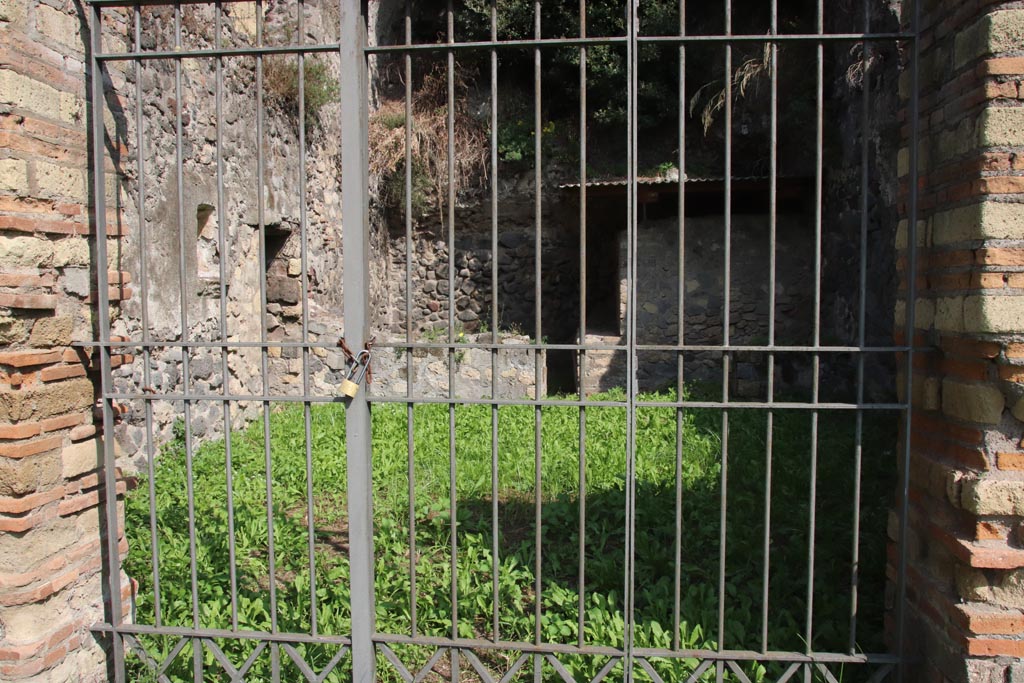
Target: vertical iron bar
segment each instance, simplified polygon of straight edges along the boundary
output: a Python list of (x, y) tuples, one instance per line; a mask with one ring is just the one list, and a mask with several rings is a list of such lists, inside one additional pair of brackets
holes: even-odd
[(899, 547), (897, 590), (897, 652), (900, 656), (897, 679), (898, 683), (903, 683), (907, 678), (907, 639), (906, 635), (907, 587), (906, 573), (908, 558), (907, 535), (908, 530), (911, 428), (913, 408), (912, 397), (915, 336), (915, 318), (917, 255), (918, 187), (919, 161), (920, 105), (920, 56), (921, 4), (919, 0), (913, 0), (911, 26), (913, 46), (911, 53), (911, 100), (909, 105), (910, 127), (910, 167), (908, 183), (908, 194), (907, 288), (906, 292), (904, 340), (907, 350), (905, 359), (904, 387), (905, 414), (903, 428), (903, 458), (900, 475), (900, 519), (898, 539)]
[[(226, 229), (224, 214), (226, 205), (224, 187), (223, 132), (222, 122), (223, 106), (223, 56), (218, 56), (215, 69), (216, 153), (217, 173), (217, 208), (219, 260), (220, 300), (220, 336), (222, 342), (228, 342), (227, 317), (227, 268)], [(233, 471), (231, 433), (232, 424), (230, 401), (226, 398), (222, 401), (225, 447), (226, 496), (229, 550), (229, 576), (231, 591), (231, 617), (232, 629), (238, 630), (237, 572), (235, 523), (233, 489)], [(223, 14), (222, 1), (218, 0), (215, 7), (215, 45), (218, 50), (222, 48)], [(225, 397), (229, 394), (229, 350), (226, 346), (221, 353), (222, 392)]]
[[(491, 100), (490, 145), (491, 195), (491, 311), (492, 343), (499, 344), (499, 327), (498, 226), (498, 91), (498, 63), (497, 50), (492, 46), (490, 53), (490, 96)], [(498, 457), (499, 435), (499, 413), (497, 404), (491, 404), (491, 442), (492, 568), (492, 638), (494, 642), (500, 641), (499, 578), (500, 563), (499, 546), (499, 474)], [(491, 349), (491, 399), (499, 398), (498, 388), (499, 376), (498, 349)], [(497, 43), (497, 0), (490, 0), (490, 34), (492, 43)]]
[[(299, 174), (300, 249), (302, 300), (302, 343), (309, 344), (309, 311), (308, 244), (308, 218), (306, 198), (307, 180), (305, 77), (305, 52), (300, 52), (296, 55), (298, 72)], [(315, 528), (312, 443), (312, 428), (311, 403), (306, 399), (303, 404), (305, 457), (308, 559), (310, 574), (309, 586), (311, 635), (317, 636), (318, 632), (315, 549)], [(302, 346), (302, 375), (304, 396), (310, 396), (309, 357), (309, 346)], [(305, 0), (298, 0), (297, 31), (299, 43), (305, 44)]]
[[(412, 637), (416, 637), (418, 630), (417, 593), (417, 565), (415, 467), (415, 427), (413, 359), (413, 349), (407, 345), (406, 352), (406, 393), (408, 400), (406, 408), (407, 434), (408, 501), (409, 523), (410, 631)], [(413, 295), (412, 260), (414, 255), (413, 232), (412, 137), (414, 121), (412, 82), (412, 56), (410, 52), (403, 54), (405, 77), (405, 192), (406, 306), (406, 343), (411, 344), (413, 340)], [(412, 44), (412, 23), (411, 12), (412, 0), (406, 0), (404, 22), (405, 44)]]
[[(342, 131), (342, 166), (350, 171), (342, 174), (343, 252), (345, 335), (352, 348), (361, 349), (369, 338), (368, 295), (368, 265), (370, 257), (368, 228), (367, 121), (366, 59), (365, 55), (366, 27), (358, 3), (340, 2), (340, 92)], [(346, 404), (346, 437), (352, 625), (352, 683), (372, 683), (375, 679), (375, 661), (373, 635), (375, 630), (372, 483), (371, 457), (372, 449), (371, 415), (365, 391), (361, 391)]]
[[(457, 267), (455, 235), (455, 209), (456, 191), (455, 187), (456, 151), (454, 139), (455, 133), (455, 62), (454, 51), (449, 47), (447, 55), (447, 162), (448, 198), (447, 202), (448, 234), (448, 296), (449, 300), (448, 321), (448, 358), (449, 398), (457, 397), (454, 345), (456, 341), (455, 332), (456, 309), (455, 286), (455, 271)], [(451, 638), (458, 639), (459, 610), (458, 599), (458, 559), (456, 418), (454, 403), (448, 403), (450, 504), (451, 568)], [(446, 35), (449, 46), (455, 42), (453, 0), (448, 0), (446, 13), (447, 25)], [(450, 680), (454, 683), (459, 681), (459, 651), (452, 647), (449, 651), (450, 657)]]
[[(142, 335), (145, 344), (142, 350), (143, 362), (143, 383), (145, 387), (152, 387), (151, 359), (152, 349), (148, 344), (151, 340), (148, 310), (148, 258), (145, 204), (145, 171), (143, 97), (141, 84), (142, 60), (138, 57), (135, 61), (135, 96), (137, 179), (137, 201), (139, 240), (139, 276)], [(153, 574), (154, 622), (157, 627), (162, 626), (162, 613), (160, 580), (155, 481), (155, 446), (153, 438), (153, 413), (151, 400), (144, 400), (149, 505), (150, 545)], [(137, 53), (141, 50), (141, 6), (136, 4), (133, 10), (134, 36), (134, 48)]]
[[(685, 345), (685, 191), (687, 95), (686, 84), (686, 47), (682, 42), (678, 49), (679, 84), (678, 109), (678, 202), (677, 206), (678, 224), (677, 261), (678, 265), (677, 326), (678, 346), (682, 349)], [(673, 588), (672, 649), (678, 650), (681, 644), (682, 542), (683, 525), (682, 508), (682, 481), (684, 446), (684, 408), (678, 407), (676, 413), (675, 491), (674, 562)], [(680, 352), (676, 355), (677, 371), (677, 400), (684, 400), (685, 354)], [(678, 24), (680, 38), (686, 36), (686, 0), (680, 0)]]
[[(732, 164), (733, 82), (732, 65), (733, 55), (731, 42), (725, 42), (724, 107), (725, 146), (724, 197), (724, 249), (723, 320), (723, 344), (730, 345), (731, 305), (731, 277)], [(717, 645), (719, 651), (725, 650), (725, 586), (727, 545), (728, 461), (729, 411), (725, 406), (721, 415), (722, 435), (722, 451), (720, 506), (720, 518)], [(731, 368), (731, 354), (726, 350), (723, 354), (722, 400), (725, 405), (729, 404), (729, 383)], [(732, 0), (725, 0), (725, 34), (729, 37), (732, 33)]]
[[(769, 216), (768, 335), (768, 347), (775, 346), (776, 322), (777, 227), (778, 135), (778, 43), (773, 41), (770, 45), (770, 125)], [(771, 532), (774, 411), (768, 409), (766, 417), (766, 445), (764, 509), (762, 599), (762, 626), (761, 648), (763, 652), (768, 652), (768, 638)], [(766, 385), (767, 403), (774, 402), (775, 353), (769, 352), (768, 357)], [(778, 0), (772, 0), (770, 33), (774, 37), (778, 35)]]
[[(190, 390), (190, 352), (186, 344), (189, 339), (188, 306), (189, 302), (188, 295), (189, 290), (186, 265), (187, 241), (185, 237), (184, 214), (182, 90), (182, 57), (174, 59), (175, 99), (175, 159), (177, 202), (176, 216), (179, 241), (179, 295), (181, 330), (180, 334), (182, 366), (182, 387), (186, 395)], [(197, 550), (193, 461), (194, 454), (191, 425), (191, 403), (188, 399), (183, 401), (186, 460), (186, 480), (189, 538), (189, 561), (192, 615), (193, 627), (197, 629), (201, 626), (198, 592)], [(201, 640), (192, 638), (193, 674), (196, 681), (203, 680), (203, 660)], [(181, 5), (177, 3), (174, 8), (174, 43), (177, 50), (182, 48)]]
[(103, 395), (103, 457), (104, 505), (106, 532), (108, 618), (115, 629), (111, 636), (114, 680), (119, 683), (125, 682), (124, 643), (116, 629), (123, 621), (120, 579), (121, 575), (116, 484), (116, 458), (114, 437), (113, 402), (107, 397), (113, 390), (110, 360), (110, 315), (109, 306), (105, 180), (105, 131), (103, 108), (105, 91), (103, 74), (97, 55), (102, 51), (102, 22), (101, 7), (93, 4), (90, 25), (90, 95), (89, 104), (92, 139), (92, 186), (96, 241), (97, 279), (97, 297), (99, 321), (101, 384)]
[[(269, 356), (267, 344), (267, 262), (265, 203), (264, 193), (265, 185), (265, 158), (263, 145), (265, 130), (265, 120), (263, 86), (264, 55), (260, 51), (256, 55), (256, 106), (257, 212), (259, 245), (260, 339), (260, 352), (261, 356), (260, 375), (264, 394), (269, 396)], [(276, 555), (273, 508), (273, 478), (270, 417), (271, 407), (269, 401), (263, 401), (263, 437), (266, 515), (268, 538), (268, 575), (270, 607), (271, 632), (276, 634), (278, 627), (276, 573)], [(256, 47), (264, 47), (264, 19), (263, 0), (256, 0)], [(280, 680), (280, 646), (276, 643), (270, 643), (271, 675), (274, 681)]]
[[(587, 49), (585, 45), (579, 48), (579, 127), (580, 142), (579, 161), (580, 193), (579, 200), (580, 261), (579, 286), (579, 343), (584, 347), (587, 342), (587, 238)], [(586, 429), (587, 414), (585, 405), (579, 408), (578, 519), (578, 565), (577, 586), (578, 590), (577, 615), (577, 628), (578, 644), (582, 647), (585, 643), (586, 561)], [(581, 348), (578, 355), (578, 368), (577, 391), (581, 401), (586, 399), (585, 384), (587, 372), (587, 354), (585, 348)], [(587, 37), (587, 17), (586, 0), (579, 0), (579, 35), (581, 39)]]
[[(814, 228), (815, 232), (814, 277), (813, 343), (815, 349), (819, 348), (821, 335), (822, 262), (823, 177), (824, 169), (823, 145), (824, 129), (824, 42), (819, 38), (816, 48), (816, 114), (815, 205)], [(811, 414), (810, 457), (810, 474), (808, 550), (808, 575), (805, 641), (806, 653), (812, 652), (815, 569), (815, 552), (819, 413), (815, 408)], [(820, 354), (815, 350), (812, 360), (812, 404), (818, 404), (820, 389)], [(817, 32), (820, 38), (824, 33), (824, 0), (817, 0)], [(805, 679), (811, 675), (810, 667), (805, 667)]]
[[(535, 341), (539, 348), (534, 352), (535, 370), (535, 397), (539, 399), (542, 393), (543, 369), (546, 351), (539, 347), (543, 344), (542, 329), (542, 101), (541, 51), (539, 47), (534, 48), (534, 133), (535, 233), (534, 255), (535, 259), (534, 286)], [(538, 404), (534, 409), (535, 491), (534, 495), (535, 511), (535, 556), (534, 644), (541, 644), (542, 594), (542, 420), (541, 408)], [(541, 22), (542, 0), (535, 0), (534, 15), (534, 34), (536, 41), (542, 38)], [(543, 657), (538, 655), (534, 657), (534, 683), (541, 683), (542, 677)]]
[(625, 634), (624, 681), (630, 683), (634, 680), (634, 662), (633, 655), (635, 623), (634, 606), (635, 510), (636, 427), (637, 377), (637, 283), (638, 213), (637, 156), (638, 14), (639, 0), (628, 0), (626, 22), (628, 34), (627, 47), (627, 180), (628, 184), (627, 255), (628, 264), (627, 283), (627, 390), (626, 477), (624, 611)]
[[(870, 119), (869, 44), (866, 40), (862, 43), (861, 65), (863, 70), (862, 83), (861, 162), (861, 187), (860, 266), (858, 320), (858, 346), (863, 349), (866, 345), (866, 298), (867, 294), (868, 224), (869, 150), (868, 135)], [(855, 653), (856, 643), (858, 603), (859, 551), (863, 431), (863, 410), (857, 409), (856, 416), (854, 458), (854, 503), (850, 587), (851, 593), (848, 652)], [(859, 352), (857, 360), (857, 403), (862, 405), (864, 398), (865, 353)], [(870, 3), (866, 0), (863, 4), (864, 34), (870, 33)]]

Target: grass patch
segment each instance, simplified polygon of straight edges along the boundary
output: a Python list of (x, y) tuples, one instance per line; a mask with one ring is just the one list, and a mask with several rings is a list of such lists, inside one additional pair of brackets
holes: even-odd
[[(650, 407), (637, 410), (636, 587), (637, 646), (670, 648), (674, 637), (676, 430), (684, 442), (680, 494), (682, 509), (680, 646), (687, 648), (761, 649), (766, 412), (735, 409), (729, 414), (725, 632), (717, 633), (722, 457), (721, 411), (690, 410), (677, 425), (675, 408)], [(579, 409), (553, 406), (541, 408), (541, 593), (535, 592), (535, 408), (511, 405), (498, 410), (498, 629), (503, 640), (533, 640), (535, 601), (542, 605), (541, 632), (545, 642), (579, 642)], [(377, 629), (381, 632), (405, 634), (411, 629), (410, 557), (417, 577), (417, 624), (420, 634), (450, 637), (452, 554), (448, 407), (418, 404), (414, 411), (415, 557), (409, 547), (408, 455), (405, 405), (380, 404), (373, 407)], [(316, 575), (316, 621), (320, 634), (348, 634), (350, 625), (344, 409), (333, 403), (311, 409), (314, 567), (310, 571), (304, 414), (301, 405), (273, 409), (269, 419), (272, 454), (270, 468), (276, 568), (277, 628), (302, 634), (311, 628), (310, 576)], [(586, 409), (584, 643), (622, 645), (623, 605), (626, 409), (610, 405)], [(811, 415), (806, 411), (778, 412), (774, 416), (768, 646), (777, 650), (804, 650), (809, 524)], [(822, 413), (819, 424), (815, 544), (814, 649), (843, 652), (849, 645), (854, 473), (854, 415)], [(457, 456), (455, 477), (458, 615), (454, 630), (462, 637), (493, 638), (491, 407), (459, 405), (455, 410)], [(230, 437), (234, 505), (239, 628), (266, 631), (271, 623), (263, 420)], [(881, 651), (886, 514), (895, 471), (893, 419), (872, 422), (865, 416), (857, 648), (869, 652)], [(199, 623), (207, 629), (232, 626), (225, 441), (202, 444), (193, 457)], [(186, 459), (181, 438), (163, 448), (153, 484), (163, 624), (192, 626)], [(126, 514), (130, 548), (125, 570), (140, 582), (137, 621), (154, 623), (149, 484), (144, 480), (128, 499)], [(561, 660), (577, 679), (593, 677), (604, 660), (565, 656)], [(673, 681), (696, 666), (695, 659), (654, 662), (662, 676)], [(311, 644), (298, 648), (315, 668), (325, 666), (337, 648)], [(254, 643), (219, 643), (237, 667), (250, 654)], [(191, 680), (191, 656), (179, 656), (168, 674), (172, 680)], [(396, 648), (410, 666), (431, 656), (427, 650)], [(267, 651), (258, 656), (250, 677), (262, 681), (270, 665)], [(480, 655), (496, 672), (511, 663), (505, 654)], [(400, 680), (390, 664), (381, 659), (378, 680)], [(144, 640), (153, 652), (168, 652), (175, 643)], [(775, 672), (752, 664), (747, 674), (758, 680)], [(207, 680), (217, 680), (218, 664), (207, 654)], [(348, 668), (341, 666), (332, 680), (348, 680)], [(286, 660), (281, 676), (299, 675)], [(528, 665), (514, 681), (533, 677)], [(558, 676), (547, 667), (544, 680)]]

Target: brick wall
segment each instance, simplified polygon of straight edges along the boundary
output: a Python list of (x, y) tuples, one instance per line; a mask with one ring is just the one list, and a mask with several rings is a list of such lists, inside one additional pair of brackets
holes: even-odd
[[(16, 681), (104, 681), (107, 672), (102, 645), (90, 631), (90, 626), (104, 619), (102, 484), (97, 468), (104, 446), (93, 406), (99, 377), (89, 355), (73, 343), (94, 339), (95, 268), (88, 199), (86, 86), (83, 62), (88, 33), (83, 5), (61, 0), (0, 0), (0, 679)], [(111, 281), (125, 283), (128, 276), (114, 272)], [(128, 583), (122, 580), (125, 605), (129, 604)], [(120, 551), (127, 549), (119, 528)]]
[[(1024, 3), (975, 0), (956, 2), (923, 1), (920, 76), (919, 214), (915, 312), (916, 344), (930, 349), (914, 356), (913, 408), (907, 581), (909, 637), (921, 656), (913, 678), (930, 683), (1007, 683), (1024, 679), (1024, 352), (1024, 207), (1020, 204), (1024, 190)], [(909, 278), (907, 220), (900, 229), (902, 300), (897, 306), (897, 326), (904, 322)], [(908, 197), (909, 148), (900, 152), (903, 199)], [(910, 74), (903, 74), (902, 96), (911, 95)]]

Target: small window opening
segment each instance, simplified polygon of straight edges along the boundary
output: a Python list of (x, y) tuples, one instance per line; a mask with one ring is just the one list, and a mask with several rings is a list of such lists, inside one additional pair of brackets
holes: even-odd
[(201, 202), (196, 209), (197, 239), (197, 253), (198, 275), (200, 279), (219, 279), (219, 248), (218, 239), (219, 233), (215, 206)]
[(278, 304), (286, 306), (294, 306), (299, 302), (302, 294), (300, 279), (297, 272), (293, 274), (289, 267), (289, 261), (286, 248), (288, 241), (292, 234), (289, 229), (277, 225), (271, 226), (267, 225), (265, 230), (264, 237), (264, 271), (268, 304)]

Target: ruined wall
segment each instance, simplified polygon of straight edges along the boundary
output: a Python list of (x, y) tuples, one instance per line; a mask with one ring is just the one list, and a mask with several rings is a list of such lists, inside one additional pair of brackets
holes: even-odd
[[(535, 249), (533, 233), (526, 230), (501, 230), (498, 242), (498, 316), (500, 329), (533, 335), (535, 318)], [(492, 317), (492, 245), (490, 235), (477, 231), (456, 238), (454, 297), (457, 324), (466, 331), (490, 328)], [(571, 323), (578, 305), (578, 247), (568, 235), (544, 238), (541, 249), (542, 269), (541, 291), (542, 301), (542, 330), (546, 336), (564, 338), (576, 332)], [(413, 331), (419, 335), (428, 330), (447, 329), (449, 303), (448, 274), (449, 263), (447, 243), (443, 240), (419, 237), (414, 241), (413, 282)], [(406, 265), (404, 238), (393, 238), (390, 251), (391, 281), (397, 295), (395, 313), (404, 318)], [(404, 331), (404, 322), (400, 318), (395, 327)]]
[[(132, 155), (128, 165), (135, 194), (125, 203), (130, 225), (120, 255), (123, 268), (135, 274), (139, 285), (125, 303), (113, 331), (131, 340), (209, 342), (260, 342), (265, 321), (268, 342), (302, 342), (304, 305), (311, 323), (309, 342), (328, 332), (341, 337), (342, 286), (339, 106), (336, 101), (337, 64), (334, 57), (306, 56), (305, 157), (299, 140), (298, 65), (295, 56), (274, 56), (263, 59), (263, 140), (257, 140), (256, 58), (223, 59), (222, 111), (218, 122), (216, 62), (210, 59), (183, 59), (179, 102), (173, 61), (145, 61), (133, 83), (121, 94), (130, 108), (141, 102), (143, 121), (141, 132), (131, 125), (126, 138)], [(226, 378), (221, 349), (191, 348), (186, 369), (181, 350), (156, 346), (136, 350), (137, 362), (118, 371), (115, 383), (126, 393), (166, 395), (295, 395), (302, 391), (303, 364), (299, 347), (270, 347), (265, 384), (259, 348), (234, 348), (228, 353)], [(153, 402), (154, 442), (146, 443), (145, 405), (131, 401), (118, 433), (127, 452), (141, 453), (166, 441), (183, 412), (180, 401)], [(211, 48), (216, 40), (214, 6), (183, 7), (181, 44), (194, 49)], [(221, 41), (225, 46), (249, 46), (257, 41), (257, 19), (250, 5), (226, 6)], [(176, 44), (172, 9), (155, 7), (141, 16), (146, 48), (159, 49)], [(263, 31), (264, 44), (287, 44), (296, 40), (297, 8), (283, 5), (267, 9)], [(306, 7), (303, 38), (309, 45), (337, 40), (336, 7)], [(344, 361), (319, 348), (308, 361), (312, 392), (331, 395)], [(194, 401), (191, 406), (191, 435), (199, 438), (223, 432), (223, 407), (214, 401)], [(237, 427), (255, 415), (259, 404), (243, 403), (233, 409), (232, 422)], [(310, 102), (324, 95), (328, 100), (314, 110)], [(182, 137), (180, 153), (176, 141), (179, 119)], [(218, 189), (218, 159), (222, 165)]]
[[(724, 242), (724, 219), (720, 216), (685, 219), (684, 342), (689, 345), (723, 345), (725, 277)], [(639, 344), (677, 344), (679, 327), (677, 305), (680, 276), (678, 260), (679, 225), (676, 219), (640, 223), (638, 236), (637, 331)], [(733, 215), (731, 225), (730, 301), (730, 344), (763, 346), (769, 342), (769, 232), (767, 215)], [(783, 214), (777, 221), (775, 313), (777, 344), (810, 344), (813, 262), (805, 248), (812, 241), (813, 225), (804, 217)], [(641, 386), (652, 389), (676, 382), (676, 360), (674, 355), (643, 354), (638, 369)], [(691, 380), (706, 381), (721, 378), (721, 353), (697, 352), (684, 359), (686, 376)], [(748, 396), (760, 394), (766, 381), (766, 365), (739, 361), (733, 371), (740, 394)], [(625, 238), (619, 243), (624, 265)], [(624, 290), (626, 275), (624, 269), (619, 277)]]
[[(680, 276), (678, 259), (679, 221), (675, 218), (644, 221), (638, 226), (637, 334), (639, 344), (676, 345), (679, 340), (678, 300)], [(725, 274), (723, 217), (687, 217), (685, 221), (684, 304), (683, 334), (687, 345), (723, 345)], [(769, 237), (767, 216), (737, 215), (732, 218), (732, 248), (730, 274), (730, 343), (740, 345), (766, 345), (769, 341)], [(775, 306), (777, 344), (809, 344), (812, 323), (813, 261), (806, 252), (813, 226), (804, 218), (786, 214), (778, 219)], [(589, 352), (583, 387), (587, 393), (625, 386), (623, 353), (613, 351)], [(645, 350), (639, 354), (638, 377), (641, 391), (652, 391), (675, 385), (677, 378), (677, 354)], [(766, 354), (737, 354), (731, 374), (733, 389), (739, 396), (754, 397), (763, 395), (767, 379)], [(720, 351), (693, 351), (684, 356), (684, 375), (687, 381), (721, 382), (722, 363)], [(627, 245), (625, 232), (618, 234), (619, 334), (590, 334), (588, 344), (622, 344), (626, 312)], [(777, 387), (795, 383), (782, 356), (776, 368)]]
[[(904, 218), (897, 246), (901, 252), (902, 296), (896, 307), (897, 329), (914, 309), (913, 335), (904, 341), (927, 349), (914, 355), (913, 418), (911, 428), (909, 528), (901, 540), (895, 517), (890, 527), (894, 541), (902, 540), (907, 549), (908, 649), (919, 657), (914, 680), (948, 683), (1024, 681), (1024, 451), (1021, 446), (1024, 418), (1024, 259), (1024, 164), (1024, 111), (1021, 84), (1024, 74), (1024, 11), (1018, 2), (923, 2), (921, 43), (919, 220), (913, 240), (907, 218), (912, 153), (906, 145), (899, 155)], [(913, 93), (910, 73), (904, 73), (900, 91), (908, 104)], [(917, 246), (916, 272), (910, 271), (910, 251)], [(907, 298), (911, 277), (916, 285), (915, 299)], [(890, 553), (891, 570), (899, 566), (899, 554)]]

